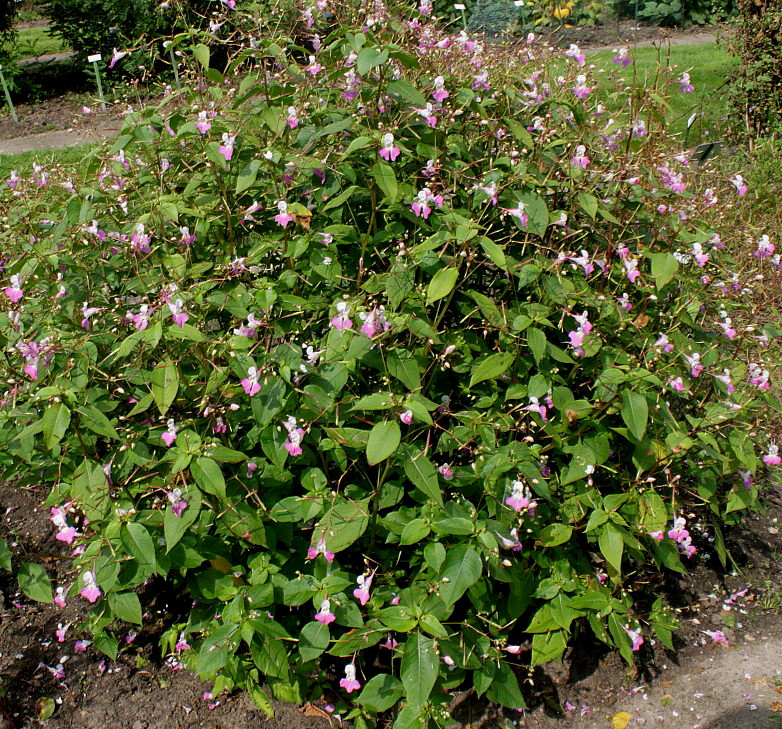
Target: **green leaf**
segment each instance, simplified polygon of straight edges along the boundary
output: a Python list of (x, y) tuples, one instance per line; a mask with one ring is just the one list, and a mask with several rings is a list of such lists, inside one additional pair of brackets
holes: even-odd
[(488, 699), (508, 708), (515, 709), (521, 709), (526, 708), (526, 704), (521, 693), (517, 678), (512, 669), (507, 663), (501, 662), (491, 683), (486, 693)]
[(401, 678), (405, 690), (407, 703), (413, 707), (421, 707), (428, 700), (435, 683), (439, 670), (439, 657), (434, 641), (424, 636), (419, 630), (410, 635), (404, 645), (404, 651), (401, 663)]
[(421, 490), (426, 496), (435, 501), (441, 506), (443, 505), (442, 494), (440, 488), (437, 470), (424, 452), (414, 456), (410, 452), (404, 462), (404, 472), (411, 482)]
[(396, 201), (398, 193), (398, 184), (393, 170), (391, 166), (382, 162), (376, 162), (372, 168), (372, 175), (385, 196), (385, 199), (389, 205), (393, 205)]
[(389, 56), (389, 50), (385, 49), (381, 51), (374, 48), (364, 48), (358, 54), (356, 62), (356, 70), (360, 76), (364, 76), (373, 68), (386, 62)]
[(569, 525), (556, 523), (548, 526), (541, 530), (540, 535), (540, 539), (544, 546), (549, 547), (557, 546), (568, 541), (572, 535), (573, 527)]
[(351, 501), (337, 496), (333, 506), (321, 519), (315, 527), (313, 533), (313, 547), (323, 538), (328, 550), (336, 553), (343, 550), (355, 542), (365, 531), (369, 522), (369, 500)]
[(328, 647), (330, 636), (328, 627), (320, 622), (314, 621), (307, 624), (302, 628), (299, 641), (299, 651), (304, 662), (313, 660), (321, 655)]
[(399, 424), (396, 420), (388, 420), (376, 424), (370, 432), (366, 448), (366, 454), (367, 460), (370, 465), (375, 465), (386, 459), (395, 452), (401, 440), (401, 430)]
[(237, 176), (235, 192), (238, 195), (251, 188), (255, 183), (257, 179), (257, 175), (261, 167), (261, 161), (257, 159), (253, 159), (240, 170)]
[(532, 645), (532, 658), (531, 662), (533, 666), (540, 665), (549, 661), (560, 659), (567, 647), (567, 634), (561, 630), (557, 630), (552, 632), (540, 633), (533, 636)]
[(377, 644), (386, 634), (385, 630), (377, 620), (373, 620), (369, 626), (352, 630), (342, 635), (335, 643), (329, 651), (329, 654), (339, 657), (347, 657), (352, 655), (359, 651)]
[(54, 403), (47, 408), (42, 419), (42, 428), (46, 450), (50, 450), (61, 440), (67, 431), (70, 423), (71, 413), (69, 409), (62, 403)]
[[(233, 654), (239, 641), (234, 637), (238, 630), (236, 625), (229, 623), (218, 627), (203, 643), (200, 650), (198, 660), (198, 674), (211, 674), (224, 667), (228, 660), (229, 656)], [(255, 661), (255, 652), (252, 657)], [(263, 671), (260, 665), (259, 669)]]
[(210, 63), (210, 50), (206, 45), (199, 43), (193, 49), (194, 56), (204, 70), (208, 70)]
[(651, 266), (652, 276), (655, 280), (655, 284), (658, 290), (662, 289), (667, 284), (672, 281), (678, 270), (679, 264), (675, 257), (669, 253), (656, 253), (651, 255)]
[(136, 593), (129, 591), (124, 592), (114, 593), (108, 594), (108, 599), (109, 605), (113, 613), (120, 619), (130, 623), (142, 625), (142, 611), (140, 601)]
[(52, 592), (51, 580), (43, 566), (32, 563), (21, 563), (18, 573), (18, 582), (20, 588), (28, 598), (36, 601), (50, 604), (54, 602)]
[(448, 268), (439, 269), (430, 282), (427, 291), (426, 303), (428, 305), (447, 296), (453, 289), (458, 279), (459, 271), (457, 267), (453, 266)]
[(648, 418), (648, 406), (646, 398), (639, 393), (626, 390), (623, 393), (623, 405), (621, 411), (621, 415), (630, 432), (639, 442), (643, 437), (646, 431)]
[(187, 495), (188, 506), (180, 516), (176, 516), (170, 508), (166, 510), (163, 523), (164, 529), (164, 535), (167, 553), (178, 543), (197, 518), (201, 507), (201, 497), (200, 492), (196, 489), (191, 489)]
[(400, 537), (400, 544), (404, 546), (418, 543), (430, 533), (430, 528), (425, 519), (413, 519), (405, 524)]
[(451, 605), (461, 597), (467, 589), (477, 582), (482, 572), (482, 563), (479, 555), (474, 548), (463, 545), (459, 545), (450, 549), (447, 554), (440, 573), (440, 597), (446, 604)]
[(469, 386), (470, 388), (476, 384), (486, 380), (495, 379), (505, 372), (513, 363), (515, 359), (515, 355), (511, 353), (498, 353), (479, 359), (473, 366)]
[(93, 432), (111, 439), (119, 439), (119, 435), (105, 414), (95, 407), (85, 405), (77, 409), (81, 422)]
[(421, 388), (421, 370), (417, 360), (406, 352), (400, 351), (392, 351), (387, 357), (386, 364), (389, 374), (397, 379), (405, 385), (409, 390), (413, 391)]
[(527, 341), (536, 363), (540, 364), (546, 352), (546, 338), (543, 331), (535, 327), (529, 327), (527, 330)]
[(504, 269), (507, 263), (505, 254), (501, 248), (488, 237), (482, 236), (478, 241), (488, 258), (497, 266)]
[(598, 199), (592, 195), (580, 191), (577, 196), (578, 198), (580, 207), (588, 216), (594, 220), (596, 216), (598, 208)]
[(404, 693), (404, 688), (401, 682), (390, 674), (380, 674), (373, 677), (364, 687), (361, 693), (356, 700), (358, 704), (365, 707), (371, 711), (378, 713), (386, 711), (394, 706)]
[(218, 463), (210, 458), (200, 457), (190, 464), (190, 471), (199, 487), (206, 492), (225, 499), (226, 495), (226, 490), (225, 481), (222, 472)]
[(261, 686), (253, 682), (249, 682), (247, 685), (247, 690), (254, 704), (270, 718), (274, 718), (275, 712), (270, 699)]
[(153, 397), (161, 415), (165, 416), (176, 397), (179, 386), (179, 382), (177, 365), (172, 360), (167, 360), (158, 364), (153, 370), (151, 377), (151, 387)]
[(130, 554), (138, 562), (140, 566), (146, 570), (154, 570), (156, 564), (154, 543), (146, 528), (141, 524), (134, 522), (129, 522), (125, 526), (122, 536), (123, 543)]
[(0, 567), (10, 572), (12, 569), (11, 555), (6, 541), (0, 536)]
[(118, 653), (118, 643), (116, 637), (111, 633), (102, 631), (93, 635), (94, 647), (112, 660), (116, 660)]
[(598, 537), (598, 543), (600, 550), (607, 562), (617, 573), (621, 572), (622, 559), (624, 544), (624, 540), (620, 530), (610, 521), (604, 524)]

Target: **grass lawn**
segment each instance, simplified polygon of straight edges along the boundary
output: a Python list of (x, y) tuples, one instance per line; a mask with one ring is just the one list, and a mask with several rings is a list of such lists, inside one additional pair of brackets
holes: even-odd
[(32, 171), (34, 163), (49, 165), (53, 163), (66, 164), (76, 163), (84, 160), (95, 147), (96, 145), (90, 143), (67, 148), (54, 150), (40, 150), (14, 154), (0, 154), (0, 185), (7, 179), (13, 169), (21, 176), (28, 176)]
[(70, 50), (61, 38), (50, 34), (48, 28), (44, 27), (32, 27), (18, 30), (14, 51), (14, 55), (20, 58), (37, 56), (62, 52)]
[[(713, 139), (719, 132), (721, 121), (729, 111), (725, 103), (725, 90), (729, 76), (738, 64), (738, 59), (728, 53), (716, 43), (676, 46), (659, 48), (647, 47), (630, 50), (634, 63), (624, 71), (625, 78), (640, 88), (649, 84), (660, 65), (675, 67), (678, 72), (688, 71), (695, 90), (692, 94), (673, 92), (670, 101), (670, 109), (665, 115), (671, 131), (684, 136), (687, 121), (693, 114), (697, 115), (689, 134), (688, 145)], [(612, 60), (614, 54), (610, 51), (602, 51), (587, 56), (587, 62), (603, 68), (615, 67)]]

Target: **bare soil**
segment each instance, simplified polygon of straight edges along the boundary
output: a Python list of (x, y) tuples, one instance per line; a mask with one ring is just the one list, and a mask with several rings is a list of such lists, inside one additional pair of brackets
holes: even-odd
[[(782, 486), (768, 487), (765, 513), (746, 516), (742, 527), (729, 530), (726, 537), (736, 565), (727, 575), (709, 554), (708, 542), (703, 538), (690, 575), (660, 583), (656, 588), (677, 611), (681, 622), (675, 654), (649, 640), (639, 653), (637, 665), (628, 668), (619, 657), (585, 635), (576, 641), (563, 664), (553, 663), (537, 668), (524, 687), (530, 711), (518, 713), (491, 707), (467, 690), (456, 697), (455, 715), (462, 728), (606, 729), (617, 712), (627, 712), (633, 727), (666, 723), (680, 729), (782, 729), (782, 675)], [(89, 605), (79, 597), (68, 599), (66, 608), (30, 602), (19, 592), (14, 577), (0, 571), (0, 676), (6, 695), (0, 701), (0, 729), (105, 729), (325, 729), (341, 723), (323, 710), (323, 700), (302, 708), (275, 702), (276, 716), (269, 720), (243, 695), (224, 695), (208, 701), (202, 694), (211, 688), (184, 670), (172, 670), (158, 650), (158, 639), (175, 606), (153, 599), (143, 629), (131, 643), (124, 644), (116, 662), (109, 661), (91, 646), (84, 652), (75, 651), (75, 641), (90, 637), (78, 630)], [(0, 487), (0, 532), (13, 551), (15, 569), (21, 561), (44, 564), (56, 585), (71, 584), (69, 547), (55, 540), (43, 489), (20, 489), (7, 484)], [(47, 700), (55, 701), (53, 717), (40, 723), (39, 712)], [(730, 646), (714, 643), (703, 631), (723, 630)], [(63, 642), (59, 642), (54, 631), (70, 624)], [(61, 663), (66, 675), (58, 679), (51, 672)]]

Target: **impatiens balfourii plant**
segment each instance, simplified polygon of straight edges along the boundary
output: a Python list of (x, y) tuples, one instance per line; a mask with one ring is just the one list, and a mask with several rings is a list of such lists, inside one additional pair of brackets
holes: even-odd
[[(720, 525), (736, 522), (758, 500), (753, 475), (780, 462), (776, 445), (759, 441), (747, 426), (768, 392), (767, 334), (732, 326), (744, 283), (733, 275), (722, 243), (703, 222), (710, 207), (738, 191), (733, 181), (717, 180), (706, 190), (663, 134), (658, 106), (666, 93), (682, 93), (676, 73), (662, 73), (643, 95), (624, 90), (625, 53), (600, 77), (575, 54), (553, 64), (532, 38), (511, 54), (463, 36), (445, 36), (420, 13), (405, 18), (378, 2), (357, 7), (323, 2), (307, 9), (312, 49), (276, 37), (238, 54), (225, 77), (211, 67), (204, 38), (194, 38), (194, 88), (128, 118), (118, 138), (75, 171), (42, 170), (8, 179), (0, 331), (4, 352), (0, 434), (5, 476), (51, 485), (51, 520), (59, 540), (75, 545), (72, 582), (57, 586), (57, 599), (78, 595), (93, 604), (88, 622), (96, 647), (114, 657), (123, 623), (141, 624), (144, 607), (135, 590), (153, 580), (187, 594), (193, 606), (161, 639), (166, 654), (215, 682), (215, 692), (244, 686), (261, 708), (270, 709), (264, 683), (276, 698), (300, 701), (326, 690), (349, 703), (358, 726), (395, 707), (398, 728), (445, 722), (449, 690), (468, 685), (509, 708), (522, 707), (517, 657), (528, 642), (533, 665), (561, 657), (573, 635), (587, 630), (628, 659), (652, 636), (669, 645), (674, 624), (659, 599), (628, 590), (628, 574), (684, 570), (705, 549), (726, 558)], [(38, 565), (25, 565), (27, 593), (51, 601), (52, 586)], [(759, 243), (756, 264), (775, 272), (779, 265), (771, 239)]]

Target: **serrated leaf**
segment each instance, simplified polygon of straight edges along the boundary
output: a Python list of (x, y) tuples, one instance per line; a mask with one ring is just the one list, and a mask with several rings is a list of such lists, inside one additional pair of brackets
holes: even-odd
[(371, 711), (379, 713), (387, 710), (394, 706), (404, 693), (404, 687), (400, 681), (390, 674), (380, 674), (373, 677), (364, 687), (361, 693), (356, 700), (358, 704), (365, 707)]
[(52, 588), (50, 579), (44, 567), (40, 565), (32, 563), (21, 563), (18, 573), (18, 579), (19, 587), (27, 597), (38, 602), (48, 603), (50, 604), (54, 602), (52, 592)]
[(205, 44), (199, 43), (193, 49), (194, 56), (204, 70), (208, 70), (210, 63), (210, 50)]
[(648, 404), (646, 399), (643, 395), (626, 389), (623, 393), (623, 405), (621, 411), (621, 415), (630, 432), (639, 442), (643, 437), (646, 431), (648, 418)]
[(441, 493), (437, 471), (425, 453), (421, 453), (414, 456), (409, 453), (404, 463), (404, 471), (408, 478), (427, 496), (435, 501), (441, 506), (443, 505), (442, 493)]
[(439, 657), (434, 641), (426, 637), (421, 632), (417, 631), (410, 635), (404, 645), (404, 651), (401, 663), (401, 678), (404, 686), (407, 703), (413, 707), (421, 707), (428, 700), (434, 686), (439, 670)]
[(624, 544), (624, 540), (620, 531), (610, 522), (604, 524), (598, 537), (598, 544), (601, 552), (610, 566), (618, 573), (621, 572), (622, 559)]
[(140, 601), (136, 593), (129, 591), (124, 592), (114, 593), (108, 594), (108, 599), (109, 605), (113, 613), (120, 619), (130, 623), (142, 625), (142, 611)]
[(430, 282), (427, 291), (426, 303), (428, 305), (445, 297), (451, 293), (458, 279), (459, 271), (457, 267), (452, 266), (448, 268), (439, 269)]
[(398, 183), (392, 167), (386, 163), (380, 162), (376, 162), (372, 168), (372, 175), (385, 196), (385, 200), (389, 205), (393, 205), (396, 201), (398, 194)]
[(151, 377), (151, 388), (153, 397), (161, 415), (165, 416), (175, 399), (178, 391), (179, 385), (178, 369), (176, 363), (170, 360), (161, 362), (153, 369)]
[(119, 439), (119, 435), (105, 414), (95, 407), (89, 406), (83, 406), (77, 409), (81, 422), (92, 431), (111, 439)]
[(55, 403), (46, 408), (42, 420), (42, 430), (46, 449), (49, 450), (55, 446), (64, 436), (70, 424), (71, 414), (70, 410), (62, 403)]
[(146, 570), (153, 570), (156, 562), (155, 557), (155, 549), (153, 541), (146, 528), (141, 524), (134, 522), (130, 522), (126, 524), (122, 537), (124, 544), (131, 556), (138, 562), (140, 566)]
[(536, 363), (540, 364), (546, 352), (546, 337), (543, 331), (535, 327), (529, 327), (527, 330), (527, 341)]
[(522, 709), (526, 708), (526, 704), (521, 693), (517, 678), (512, 669), (507, 663), (501, 662), (487, 691), (487, 698), (511, 709)]
[(342, 498), (337, 498), (330, 509), (319, 521), (313, 530), (313, 546), (317, 545), (320, 540), (324, 540), (329, 551), (338, 552), (353, 544), (365, 531), (369, 522), (368, 499), (360, 501), (352, 501)]
[(482, 570), (482, 563), (479, 555), (474, 548), (463, 545), (459, 545), (449, 550), (440, 572), (440, 598), (448, 605), (455, 603), (464, 593), (470, 587), (479, 580)]
[(190, 470), (193, 477), (200, 488), (206, 492), (225, 499), (226, 493), (225, 481), (222, 472), (218, 463), (210, 458), (200, 457), (190, 464)]
[(327, 626), (317, 621), (308, 623), (302, 628), (299, 640), (299, 651), (304, 662), (313, 660), (321, 655), (328, 647), (330, 640), (330, 633)]
[(515, 359), (515, 355), (511, 353), (497, 353), (481, 359), (474, 364), (470, 380), (469, 387), (486, 380), (495, 379), (505, 372), (512, 364)]
[(651, 265), (652, 277), (654, 278), (656, 287), (659, 290), (672, 281), (678, 270), (679, 264), (675, 257), (669, 253), (656, 253), (651, 256)]
[(253, 159), (244, 166), (239, 172), (236, 180), (235, 193), (238, 195), (251, 188), (255, 183), (257, 179), (257, 174), (261, 167), (261, 161), (257, 159)]
[(251, 682), (247, 687), (248, 692), (254, 704), (270, 718), (274, 718), (275, 712), (270, 699), (261, 686)]
[(363, 48), (358, 54), (356, 62), (356, 69), (359, 75), (363, 76), (376, 66), (381, 65), (386, 62), (389, 56), (389, 49), (380, 50), (373, 48)]
[(399, 424), (396, 420), (388, 420), (376, 424), (370, 432), (367, 443), (366, 450), (366, 454), (367, 460), (370, 465), (375, 465), (386, 459), (395, 452), (401, 440), (401, 430)]

